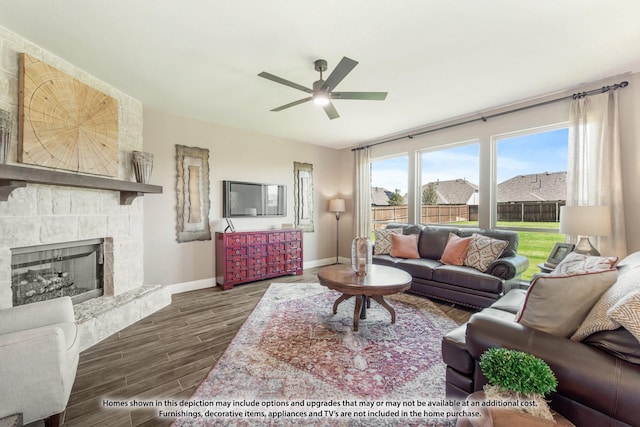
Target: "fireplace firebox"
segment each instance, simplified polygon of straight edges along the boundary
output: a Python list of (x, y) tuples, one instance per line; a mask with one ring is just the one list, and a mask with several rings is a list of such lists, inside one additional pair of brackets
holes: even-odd
[(70, 296), (75, 304), (103, 295), (104, 281), (104, 239), (93, 239), (79, 241), (15, 248), (11, 249), (11, 257), (13, 305), (16, 306), (66, 296)]

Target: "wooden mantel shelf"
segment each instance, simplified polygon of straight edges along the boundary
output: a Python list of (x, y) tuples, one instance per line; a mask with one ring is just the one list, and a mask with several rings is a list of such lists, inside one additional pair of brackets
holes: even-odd
[(120, 205), (130, 205), (136, 197), (142, 196), (147, 193), (162, 193), (163, 187), (159, 186), (88, 175), (82, 175), (64, 172), (5, 164), (0, 164), (0, 201), (7, 201), (11, 192), (17, 188), (25, 187), (27, 183), (41, 184), (116, 191), (120, 192)]

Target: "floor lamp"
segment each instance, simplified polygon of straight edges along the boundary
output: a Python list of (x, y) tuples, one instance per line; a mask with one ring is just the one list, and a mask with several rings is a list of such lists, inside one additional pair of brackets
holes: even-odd
[(337, 198), (330, 200), (329, 206), (329, 211), (335, 213), (336, 219), (336, 265), (339, 261), (338, 260), (339, 234), (339, 225), (340, 213), (345, 211), (345, 203), (344, 199)]

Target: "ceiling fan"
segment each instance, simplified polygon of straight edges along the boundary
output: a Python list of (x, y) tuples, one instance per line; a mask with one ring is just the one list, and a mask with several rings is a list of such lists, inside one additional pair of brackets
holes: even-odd
[(258, 76), (268, 79), (273, 81), (305, 92), (311, 95), (311, 96), (289, 103), (273, 109), (270, 111), (279, 111), (310, 101), (323, 107), (329, 119), (334, 119), (340, 116), (330, 100), (335, 99), (368, 100), (385, 100), (388, 92), (334, 92), (335, 87), (351, 72), (358, 62), (347, 57), (343, 57), (336, 67), (327, 78), (323, 81), (322, 73), (327, 70), (327, 61), (322, 59), (314, 60), (314, 67), (316, 71), (320, 72), (320, 79), (314, 82), (311, 89), (266, 72), (259, 73)]

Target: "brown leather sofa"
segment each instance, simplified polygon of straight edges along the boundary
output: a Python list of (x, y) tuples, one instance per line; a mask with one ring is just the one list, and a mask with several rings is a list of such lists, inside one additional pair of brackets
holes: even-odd
[[(554, 372), (558, 380), (558, 390), (549, 396), (551, 406), (577, 426), (640, 426), (640, 342), (624, 328), (594, 333), (580, 343), (533, 329), (514, 321), (517, 312), (524, 301), (526, 290), (513, 289), (489, 307), (473, 315), (468, 322), (443, 337), (442, 348), (443, 361), (447, 364), (446, 387), (448, 397), (462, 399), (472, 392), (481, 390), (486, 380), (479, 367), (479, 356), (490, 347), (502, 347), (528, 352), (546, 361)], [(618, 264), (618, 277), (623, 274), (640, 274), (640, 253), (634, 253)]]
[[(515, 281), (528, 267), (528, 258), (517, 254), (518, 244), (518, 232), (503, 230), (490, 230), (475, 228), (462, 228), (440, 225), (419, 225), (396, 223), (387, 224), (387, 229), (401, 228), (404, 234), (419, 234), (418, 245), (419, 259), (396, 258), (389, 255), (373, 255), (373, 264), (385, 265), (399, 268), (409, 273), (413, 279), (409, 292), (423, 296), (435, 298), (475, 308), (483, 308), (489, 306), (511, 288), (511, 281)], [(472, 267), (464, 266), (445, 265), (439, 261), (444, 251), (449, 238), (449, 233), (454, 233), (461, 237), (467, 237), (475, 233), (510, 242), (498, 259), (492, 263), (486, 272), (482, 272)]]

